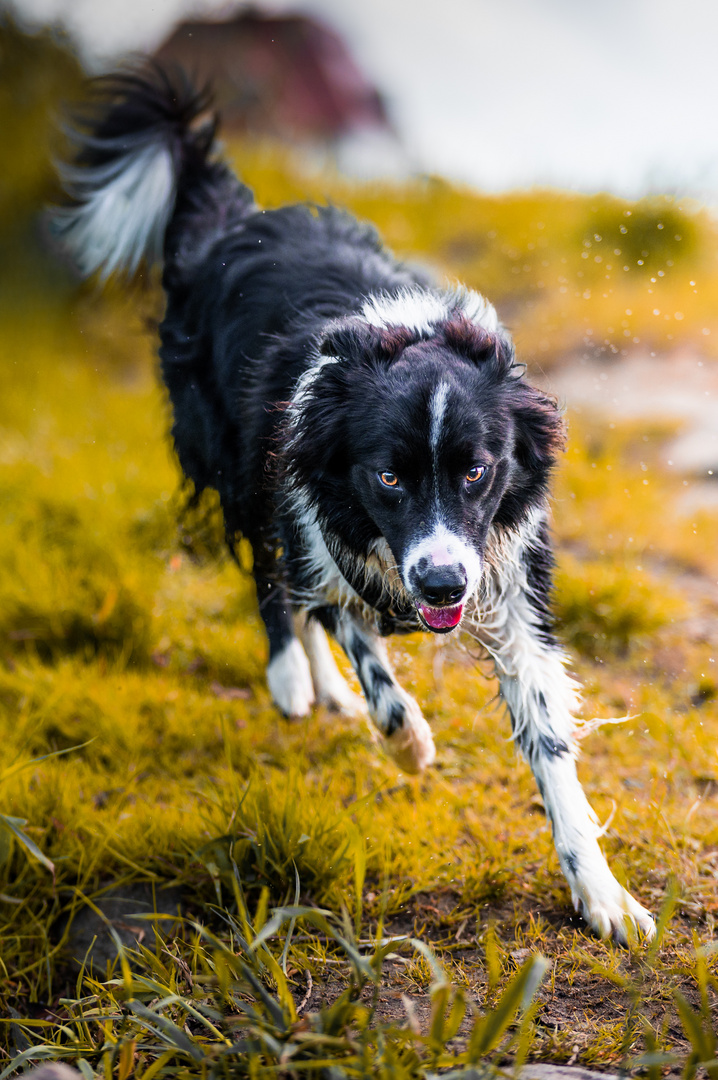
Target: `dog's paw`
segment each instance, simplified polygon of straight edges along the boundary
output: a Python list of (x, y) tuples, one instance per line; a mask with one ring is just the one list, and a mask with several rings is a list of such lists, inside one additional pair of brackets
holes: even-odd
[(392, 707), (403, 714), (400, 726), (395, 726), (391, 733), (385, 736), (385, 746), (388, 753), (402, 771), (409, 773), (418, 773), (433, 763), (436, 753), (432, 732), (417, 703), (401, 690), (401, 699)]
[(652, 915), (625, 890), (614, 878), (609, 889), (597, 890), (591, 894), (585, 889), (573, 892), (574, 908), (581, 913), (592, 930), (602, 938), (612, 937), (620, 945), (627, 945), (630, 938), (640, 937), (648, 943), (655, 937), (656, 927)]
[(304, 717), (310, 712), (315, 700), (314, 688), (308, 659), (301, 644), (297, 638), (293, 638), (284, 649), (271, 660), (267, 670), (267, 681), (273, 700), (282, 713), (289, 717)]

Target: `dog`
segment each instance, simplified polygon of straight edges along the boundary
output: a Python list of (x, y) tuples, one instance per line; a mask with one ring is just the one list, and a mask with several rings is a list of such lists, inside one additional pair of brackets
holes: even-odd
[[(435, 760), (433, 735), (416, 702), (397, 684), (383, 640), (395, 632), (470, 633), (493, 663), (516, 743), (533, 770), (574, 904), (594, 931), (624, 942), (636, 929), (648, 940), (656, 933), (652, 916), (615, 880), (600, 849), (597, 823), (576, 774), (578, 690), (554, 633), (550, 604), (552, 565), (548, 502), (549, 478), (564, 444), (564, 422), (555, 400), (527, 383), (508, 334), (488, 300), (466, 288), (441, 289), (389, 253), (372, 227), (331, 206), (292, 205), (265, 212), (220, 156), (208, 94), (197, 91), (182, 74), (151, 66), (98, 80), (92, 106), (75, 128), (76, 158), (60, 170), (68, 201), (55, 216), (55, 230), (84, 275), (134, 274), (142, 264), (161, 263), (167, 311), (160, 328), (161, 371), (173, 408), (172, 436), (181, 467), (197, 491), (217, 489), (230, 544), (242, 535), (251, 545), (259, 607), (269, 640), (268, 685), (277, 708), (288, 717), (304, 717), (316, 702), (355, 716), (367, 708), (388, 752), (407, 773), (422, 770)], [(326, 632), (341, 645), (356, 673), (367, 705), (349, 689), (332, 656)]]

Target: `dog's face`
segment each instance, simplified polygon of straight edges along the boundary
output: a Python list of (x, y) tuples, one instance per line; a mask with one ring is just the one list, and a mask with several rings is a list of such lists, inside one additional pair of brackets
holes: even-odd
[(443, 346), (428, 341), (409, 346), (398, 360), (383, 373), (382, 384), (371, 397), (371, 414), (354, 406), (349, 416), (356, 456), (349, 468), (349, 479), (363, 509), (386, 540), (395, 559), (403, 585), (428, 629), (441, 633), (453, 629), (461, 620), (465, 603), (479, 582), (486, 539), (513, 470), (513, 433), (510, 419), (477, 369)]
[(293, 457), (321, 523), (357, 556), (363, 556), (383, 538), (392, 553), (407, 599), (416, 609), (425, 628), (444, 634), (460, 624), (466, 603), (480, 582), (487, 539), (492, 525), (516, 529), (545, 493), (549, 470), (562, 439), (562, 422), (554, 403), (519, 379), (508, 339), (491, 334), (460, 316), (424, 337), (401, 328), (380, 331), (351, 319), (328, 334), (321, 347), (325, 358), (304, 392), (294, 419)]

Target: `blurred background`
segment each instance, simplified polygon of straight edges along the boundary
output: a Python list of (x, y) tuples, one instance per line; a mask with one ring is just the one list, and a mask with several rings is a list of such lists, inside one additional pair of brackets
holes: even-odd
[[(650, 191), (690, 193), (714, 200), (718, 184), (718, 159), (710, 128), (718, 92), (714, 54), (718, 17), (709, 0), (689, 0), (679, 6), (674, 0), (574, 3), (568, 0), (446, 0), (439, 11), (429, 0), (280, 0), (254, 7), (255, 16), (276, 16), (275, 65), (288, 46), (289, 21), (303, 14), (325, 38), (323, 55), (335, 81), (350, 80), (345, 57), (325, 37), (333, 30), (367, 82), (382, 94), (413, 168), (495, 190), (539, 184), (593, 191), (605, 189), (632, 196)], [(102, 0), (20, 0), (18, 9), (33, 26), (54, 21), (68, 28), (87, 66), (98, 70), (128, 50), (155, 51), (183, 36), (187, 59), (222, 41), (221, 74), (239, 81), (245, 95), (261, 66), (266, 77), (271, 30), (263, 50), (254, 36), (252, 72), (239, 69), (237, 48), (250, 31), (209, 29), (207, 22), (232, 22), (238, 12), (253, 10), (224, 0)], [(316, 53), (323, 46), (304, 37), (305, 48)], [(233, 50), (235, 72), (229, 76), (226, 59)]]

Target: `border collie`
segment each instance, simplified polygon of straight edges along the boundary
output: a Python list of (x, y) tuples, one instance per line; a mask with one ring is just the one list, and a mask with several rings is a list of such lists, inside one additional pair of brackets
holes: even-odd
[[(440, 289), (386, 251), (373, 228), (332, 207), (296, 204), (265, 212), (218, 154), (207, 94), (197, 92), (182, 75), (153, 68), (99, 79), (96, 99), (75, 133), (77, 158), (61, 170), (69, 202), (56, 216), (55, 226), (83, 274), (134, 273), (140, 265), (162, 261), (167, 307), (161, 330), (161, 370), (173, 405), (173, 440), (183, 470), (196, 490), (217, 489), (230, 542), (243, 535), (252, 546), (259, 607), (269, 638), (268, 685), (277, 707), (288, 717), (305, 716), (316, 702), (355, 716), (367, 708), (388, 752), (405, 771), (419, 771), (434, 761), (434, 739), (418, 705), (395, 681), (384, 644), (386, 635), (424, 630), (436, 634), (469, 632), (493, 661), (516, 743), (533, 770), (576, 908), (596, 932), (626, 942), (631, 924), (649, 939), (656, 932), (652, 916), (615, 880), (599, 848), (597, 822), (577, 778), (577, 690), (553, 633), (549, 601), (552, 566), (547, 500), (550, 473), (564, 442), (564, 424), (555, 401), (526, 382), (507, 333), (490, 302), (467, 288)], [(350, 690), (333, 660), (326, 633), (340, 643), (357, 675), (366, 704)]]

